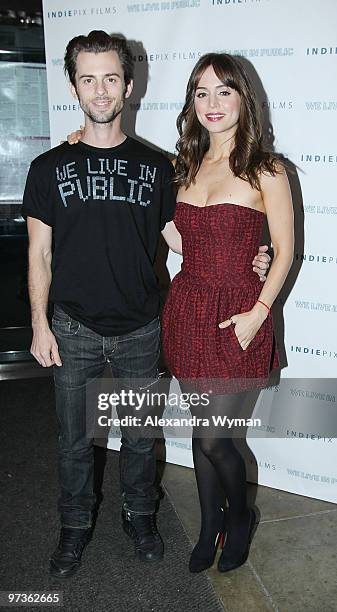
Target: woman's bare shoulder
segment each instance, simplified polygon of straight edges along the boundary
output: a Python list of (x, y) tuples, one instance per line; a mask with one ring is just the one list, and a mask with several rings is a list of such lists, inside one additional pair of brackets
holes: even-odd
[(262, 169), (259, 174), (259, 179), (262, 191), (264, 187), (267, 187), (272, 184), (274, 185), (282, 183), (287, 182), (287, 175), (286, 171), (285, 166), (280, 160), (275, 160), (273, 167), (273, 171), (265, 170), (267, 169)]

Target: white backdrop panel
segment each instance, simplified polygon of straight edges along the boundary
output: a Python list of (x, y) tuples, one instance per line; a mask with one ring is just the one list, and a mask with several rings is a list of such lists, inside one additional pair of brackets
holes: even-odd
[[(324, 378), (336, 377), (337, 353), (337, 249), (336, 245), (337, 211), (335, 180), (337, 161), (337, 108), (336, 49), (337, 4), (335, 0), (324, 0), (324, 13), (316, 0), (192, 0), (156, 2), (115, 1), (111, 4), (101, 1), (83, 0), (70, 3), (63, 0), (44, 0), (44, 9), (49, 103), (52, 145), (56, 145), (82, 123), (82, 113), (70, 94), (62, 71), (64, 50), (68, 41), (75, 36), (96, 29), (122, 33), (143, 46), (142, 52), (134, 45), (136, 60), (136, 76), (145, 73), (144, 68), (148, 63), (149, 81), (139, 100), (130, 99), (131, 116), (136, 113), (133, 105), (139, 103), (135, 126), (135, 134), (172, 153), (177, 137), (175, 122), (183, 101), (189, 72), (200, 55), (210, 51), (226, 51), (246, 58), (266, 113), (269, 108), (276, 150), (284, 154), (297, 168), (298, 179), (293, 180), (296, 220), (296, 248), (297, 278), (290, 292), (283, 294), (285, 327), (284, 342), (289, 366), (283, 370), (282, 377), (302, 379), (302, 387), (308, 390), (320, 384), (324, 393)], [(331, 471), (336, 455), (336, 443), (286, 438), (286, 439), (252, 438), (250, 442), (259, 463), (259, 483), (337, 502), (336, 481)], [(167, 460), (191, 466), (190, 441), (169, 440), (167, 444)], [(284, 396), (284, 431), (291, 431), (293, 418), (301, 411), (300, 400), (289, 393)], [(167, 264), (172, 277), (180, 269), (181, 258), (170, 253)], [(315, 418), (319, 430), (321, 411), (311, 406), (310, 416)], [(326, 475), (326, 480), (304, 474)], [(262, 395), (272, 396), (273, 391), (265, 391)], [(275, 469), (266, 468), (264, 464), (275, 465)]]

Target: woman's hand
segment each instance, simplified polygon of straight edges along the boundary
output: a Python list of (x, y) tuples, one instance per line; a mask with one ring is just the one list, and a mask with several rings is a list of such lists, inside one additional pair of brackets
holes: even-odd
[(72, 134), (67, 135), (67, 140), (70, 145), (77, 144), (81, 139), (83, 134), (84, 128), (84, 126), (80, 126), (80, 129), (76, 131), (71, 133)]
[(232, 316), (225, 321), (219, 324), (219, 328), (223, 329), (234, 323), (235, 334), (242, 349), (246, 350), (268, 315), (268, 310), (262, 304), (256, 303), (250, 311)]

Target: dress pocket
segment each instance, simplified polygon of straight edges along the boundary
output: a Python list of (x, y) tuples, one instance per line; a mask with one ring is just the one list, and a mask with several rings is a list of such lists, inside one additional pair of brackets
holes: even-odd
[(229, 369), (235, 368), (235, 367), (245, 356), (253, 353), (265, 343), (267, 333), (272, 323), (270, 317), (268, 316), (259, 329), (246, 350), (243, 350), (235, 333), (235, 325), (231, 325), (223, 329), (218, 328), (216, 339), (216, 349), (218, 357), (224, 362)]
[(239, 342), (235, 332), (234, 325), (231, 325), (223, 329), (218, 328), (216, 336), (216, 348), (217, 356), (225, 363), (228, 368), (232, 368), (239, 361), (242, 356), (244, 352)]
[(255, 351), (265, 344), (267, 335), (269, 337), (268, 331), (272, 332), (272, 322), (271, 315), (269, 315), (262, 324), (252, 341), (250, 343), (245, 352), (245, 353), (249, 354)]

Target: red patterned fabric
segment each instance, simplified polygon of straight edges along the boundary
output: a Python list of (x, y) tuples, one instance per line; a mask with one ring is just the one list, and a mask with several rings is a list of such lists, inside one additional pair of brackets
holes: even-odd
[(279, 366), (278, 354), (275, 345), (271, 313), (267, 318), (246, 351), (241, 348), (232, 325), (224, 329), (219, 329), (218, 324), (234, 315), (250, 310), (254, 305), (261, 291), (262, 286), (257, 275), (252, 269), (252, 261), (258, 251), (265, 215), (261, 212), (242, 205), (223, 203), (201, 208), (184, 202), (178, 202), (174, 219), (177, 229), (182, 234), (183, 250), (183, 262), (181, 271), (173, 279), (163, 312), (162, 327), (163, 349), (167, 365), (172, 373), (180, 380), (198, 382), (198, 388), (207, 389), (212, 388), (213, 392), (239, 391), (266, 385), (271, 369)]

